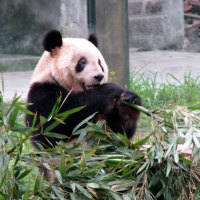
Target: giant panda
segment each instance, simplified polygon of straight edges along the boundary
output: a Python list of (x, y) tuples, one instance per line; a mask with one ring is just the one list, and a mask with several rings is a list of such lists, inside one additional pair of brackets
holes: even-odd
[[(74, 108), (84, 106), (82, 110), (69, 116), (66, 120), (51, 131), (68, 136), (68, 141), (73, 138), (72, 131), (79, 123), (96, 112), (92, 120), (94, 123), (100, 120), (105, 120), (108, 126), (115, 132), (123, 133), (125, 132), (128, 138), (131, 138), (135, 132), (140, 113), (139, 111), (131, 108), (123, 103), (121, 101), (141, 105), (141, 99), (136, 93), (127, 91), (112, 83), (107, 83), (108, 79), (108, 67), (101, 53), (98, 49), (98, 41), (95, 35), (90, 35), (88, 39), (74, 38), (62, 38), (61, 33), (57, 30), (50, 30), (44, 37), (43, 42), (44, 52), (34, 70), (31, 81), (27, 99), (27, 109), (31, 111), (34, 115), (27, 114), (25, 117), (26, 126), (30, 127), (34, 125), (37, 130), (32, 133), (31, 141), (36, 146), (40, 143), (43, 147), (47, 148), (55, 146), (59, 139), (48, 137), (42, 134), (42, 130), (49, 126), (55, 119), (52, 119), (45, 123), (41, 129), (41, 121), (42, 117), (47, 118), (51, 112), (57, 100), (60, 96), (62, 102), (62, 106), (59, 111), (61, 113)], [(35, 114), (37, 117), (36, 124), (34, 116)]]

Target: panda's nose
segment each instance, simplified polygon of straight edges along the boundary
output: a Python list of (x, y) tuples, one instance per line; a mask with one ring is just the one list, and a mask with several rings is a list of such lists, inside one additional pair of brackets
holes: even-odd
[(103, 75), (98, 75), (94, 76), (94, 79), (98, 81), (99, 82), (101, 82), (104, 77)]

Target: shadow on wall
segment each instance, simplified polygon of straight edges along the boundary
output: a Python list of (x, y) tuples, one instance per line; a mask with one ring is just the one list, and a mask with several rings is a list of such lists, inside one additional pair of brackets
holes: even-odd
[[(55, 27), (55, 24), (59, 24), (55, 16), (55, 20), (52, 22), (47, 20), (47, 15), (53, 15), (56, 11), (58, 7), (57, 4), (59, 5), (59, 1), (47, 0), (40, 1), (38, 0), (31, 1), (19, 0), (1, 0), (0, 13), (0, 25), (1, 29), (0, 34), (0, 54), (28, 54), (37, 55), (42, 52), (41, 45), (41, 39), (45, 32), (51, 28)], [(51, 9), (53, 10), (51, 13)]]

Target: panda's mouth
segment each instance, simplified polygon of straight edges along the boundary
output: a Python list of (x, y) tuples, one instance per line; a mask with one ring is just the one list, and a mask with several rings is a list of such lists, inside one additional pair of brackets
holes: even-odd
[(84, 84), (85, 91), (86, 90), (94, 89), (100, 86), (99, 82), (98, 84), (88, 85)]

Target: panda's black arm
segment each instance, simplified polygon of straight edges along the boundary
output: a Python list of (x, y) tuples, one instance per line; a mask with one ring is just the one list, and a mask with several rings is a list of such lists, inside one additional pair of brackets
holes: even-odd
[(120, 98), (123, 91), (122, 89), (114, 84), (108, 83), (102, 85), (97, 88), (92, 89), (82, 92), (77, 93), (77, 94), (70, 95), (66, 101), (64, 102), (63, 109), (64, 111), (66, 108), (70, 109), (81, 106), (85, 106), (85, 107), (82, 112), (84, 112), (86, 117), (96, 112), (103, 114), (105, 114), (111, 110), (117, 100)]
[[(102, 85), (97, 88), (74, 94), (69, 95), (67, 99), (63, 103), (60, 112), (63, 112), (81, 106), (85, 106), (85, 108), (66, 119), (66, 125), (61, 124), (54, 129), (53, 132), (64, 134), (70, 137), (74, 128), (83, 120), (87, 117), (97, 112), (97, 121), (99, 116), (98, 114), (106, 120), (108, 124), (113, 130), (117, 132), (121, 132), (123, 127), (125, 127), (126, 133), (130, 132), (130, 138), (134, 132), (138, 114), (138, 112), (128, 110), (127, 106), (125, 110), (124, 107), (120, 105), (120, 101), (118, 101), (121, 97), (127, 99), (127, 95), (130, 97), (129, 100), (133, 97), (138, 101), (137, 104), (140, 104), (140, 98), (134, 93), (126, 92), (119, 87), (114, 84), (108, 83)], [(63, 101), (68, 94), (68, 91), (67, 91), (58, 85), (50, 83), (34, 83), (31, 87), (29, 91), (28, 98), (28, 102), (32, 104), (27, 106), (28, 109), (40, 116), (41, 115), (45, 117), (49, 116), (59, 96), (62, 95)], [(38, 131), (33, 133), (32, 142), (37, 141), (42, 143), (48, 146), (48, 143), (43, 135)], [(127, 112), (133, 116), (132, 124), (127, 127), (126, 124), (127, 119), (125, 119), (125, 125), (123, 122), (123, 118), (127, 115), (122, 113)], [(31, 126), (33, 121), (33, 116), (30, 115), (26, 115), (25, 119), (27, 126)], [(50, 141), (54, 146), (56, 141), (57, 140), (49, 138)], [(51, 121), (44, 125), (44, 128), (49, 126), (53, 122)], [(40, 126), (39, 116), (36, 126)]]
[[(89, 90), (75, 94), (70, 95), (64, 102), (60, 111), (61, 112), (81, 106), (85, 106), (84, 111), (80, 112), (80, 118), (85, 118), (90, 115), (96, 112), (104, 113), (104, 111), (108, 111), (111, 106), (112, 102), (119, 98), (123, 91), (122, 89), (117, 86), (113, 84), (105, 84), (97, 88)], [(57, 100), (60, 95), (64, 101), (69, 92), (58, 85), (50, 83), (34, 83), (31, 87), (29, 91), (28, 98), (28, 102), (32, 104), (26, 107), (33, 112), (46, 117), (49, 115)], [(75, 115), (78, 117), (78, 114)]]

